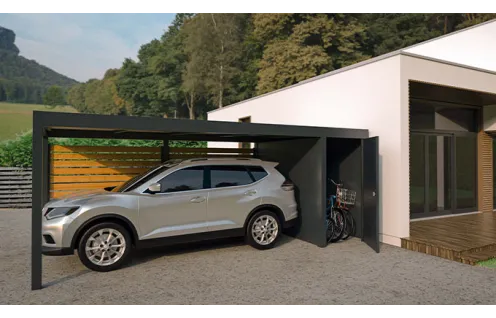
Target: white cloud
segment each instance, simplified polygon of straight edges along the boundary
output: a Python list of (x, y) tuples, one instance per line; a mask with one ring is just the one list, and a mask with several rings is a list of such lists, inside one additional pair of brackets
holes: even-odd
[[(2, 14), (0, 18), (0, 25), (13, 30), (16, 34), (16, 45), (20, 48), (21, 55), (29, 59), (33, 59), (42, 64), (79, 81), (85, 81), (91, 78), (101, 78), (107, 69), (120, 67), (126, 57), (135, 58), (139, 47), (154, 38), (159, 38), (174, 15), (169, 14), (159, 19), (147, 19), (142, 16), (137, 17), (132, 15), (110, 15), (112, 16), (81, 14)], [(138, 18), (137, 22), (132, 20)]]

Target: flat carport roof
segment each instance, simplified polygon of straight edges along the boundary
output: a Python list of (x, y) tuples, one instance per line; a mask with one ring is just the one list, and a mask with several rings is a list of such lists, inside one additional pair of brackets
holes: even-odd
[(368, 130), (284, 125), (246, 123), (197, 120), (174, 119), (146, 117), (114, 116), (34, 111), (33, 116), (33, 157), (32, 198), (32, 289), (41, 289), (42, 285), (41, 227), (42, 217), (42, 207), (48, 202), (49, 184), (49, 167), (50, 163), (48, 137), (75, 138), (100, 138), (170, 140), (210, 141), (241, 142), (251, 142), (258, 143), (309, 138), (309, 139), (334, 138), (364, 139), (368, 137)]
[(44, 132), (43, 136), (52, 137), (83, 138), (151, 139), (163, 140), (232, 141), (236, 142), (245, 141), (259, 142), (275, 140), (310, 137), (351, 138), (368, 138), (368, 130), (362, 129), (333, 128), (287, 125), (263, 124), (180, 119), (173, 119), (149, 117), (114, 116), (34, 111), (33, 116), (33, 133)]

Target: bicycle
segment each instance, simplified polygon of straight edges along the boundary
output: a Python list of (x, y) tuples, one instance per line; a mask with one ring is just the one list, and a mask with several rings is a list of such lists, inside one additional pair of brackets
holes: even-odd
[(330, 234), (328, 229), (327, 235), (327, 241), (331, 243), (339, 241), (340, 239), (345, 240), (355, 233), (355, 221), (348, 207), (354, 205), (356, 196), (356, 192), (348, 189), (343, 188), (343, 184), (338, 184), (331, 179), (329, 179), (336, 187), (336, 194), (329, 196), (327, 208), (326, 207), (327, 225), (329, 229), (330, 224), (332, 224), (334, 228), (332, 234)]
[[(346, 228), (346, 219), (343, 212), (338, 208), (339, 196), (337, 191), (336, 194), (331, 194), (328, 199), (328, 203), (326, 209), (326, 220), (328, 229), (327, 233), (327, 243), (333, 243), (338, 241), (342, 238)], [(331, 225), (333, 229), (332, 233), (328, 230)], [(332, 179), (328, 179), (334, 184), (337, 185)]]
[(336, 187), (337, 187), (336, 192), (336, 200), (335, 209), (339, 209), (344, 214), (346, 226), (342, 236), (341, 239), (344, 240), (348, 239), (349, 237), (355, 234), (356, 228), (355, 221), (350, 211), (350, 207), (354, 206), (356, 198), (356, 192), (348, 189), (343, 188), (343, 184), (337, 184), (332, 180), (331, 180)]

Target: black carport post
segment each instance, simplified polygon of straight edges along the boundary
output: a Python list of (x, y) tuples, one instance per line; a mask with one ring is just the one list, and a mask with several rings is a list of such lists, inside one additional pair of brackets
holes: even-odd
[(46, 131), (36, 113), (33, 116), (32, 158), (33, 156), (32, 167), (32, 226), (31, 249), (31, 256), (32, 260), (31, 269), (31, 286), (32, 290), (37, 290), (42, 288), (42, 268), (41, 233), (42, 211), (43, 206), (48, 202), (49, 196), (49, 163), (50, 165), (48, 138)]

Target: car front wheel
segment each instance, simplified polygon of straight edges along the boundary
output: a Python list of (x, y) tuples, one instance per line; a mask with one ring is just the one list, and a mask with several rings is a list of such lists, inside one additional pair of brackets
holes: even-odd
[(111, 271), (119, 268), (129, 259), (132, 246), (130, 234), (123, 226), (112, 222), (105, 222), (93, 226), (85, 231), (79, 243), (78, 250), (79, 257), (82, 263), (91, 270), (103, 272)]
[(276, 214), (270, 211), (263, 210), (255, 213), (251, 218), (248, 224), (246, 232), (246, 240), (251, 246), (261, 250), (268, 249), (272, 248), (275, 244), (281, 233), (282, 228), (279, 220)]

